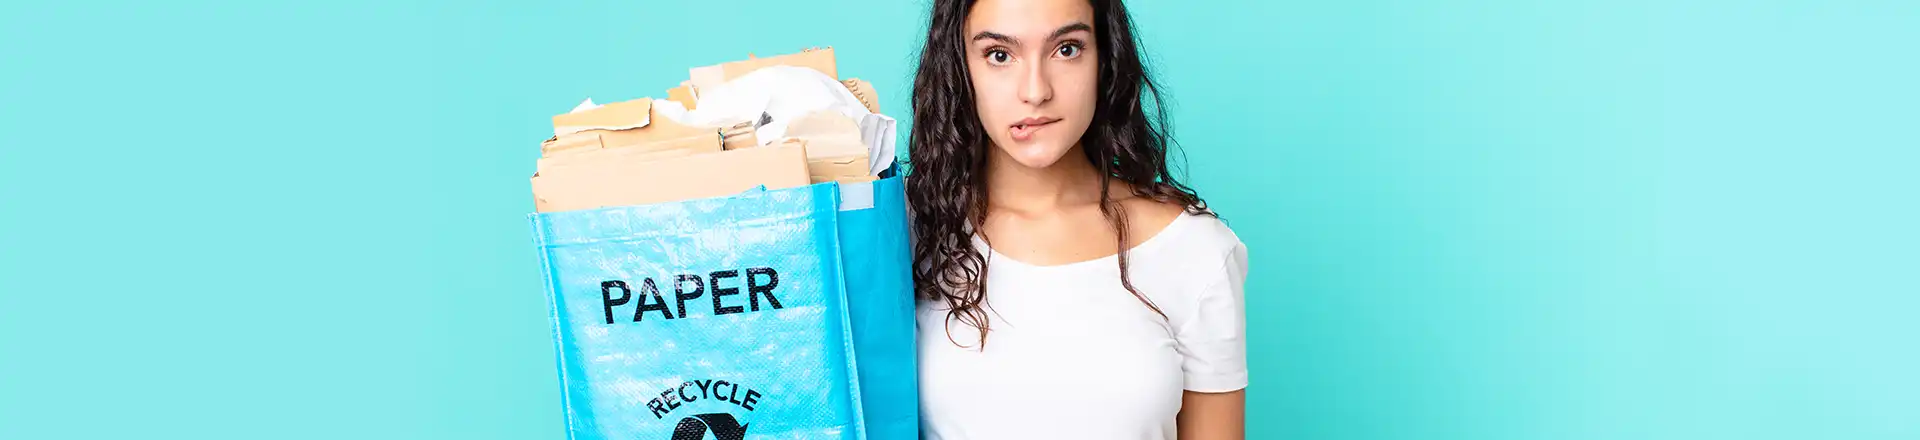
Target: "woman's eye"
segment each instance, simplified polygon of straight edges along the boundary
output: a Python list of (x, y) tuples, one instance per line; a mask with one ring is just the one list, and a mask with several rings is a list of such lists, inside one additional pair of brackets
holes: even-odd
[(1084, 49), (1078, 44), (1067, 44), (1060, 47), (1057, 52), (1061, 57), (1070, 59), (1079, 56)]
[(1005, 64), (1011, 61), (1011, 55), (1005, 51), (999, 50), (992, 50), (987, 55), (989, 62), (996, 65)]

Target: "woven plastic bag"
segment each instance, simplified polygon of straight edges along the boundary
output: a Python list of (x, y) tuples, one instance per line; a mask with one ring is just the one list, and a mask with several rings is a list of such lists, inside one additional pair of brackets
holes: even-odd
[(549, 293), (569, 439), (915, 439), (918, 426), (911, 287), (903, 189), (898, 177), (867, 184), (824, 184), (681, 202), (531, 215)]
[(918, 386), (914, 306), (908, 225), (903, 178), (891, 177), (868, 184), (844, 184), (842, 209), (839, 213), (840, 242), (855, 351), (865, 429), (868, 440), (915, 440), (919, 439)]
[(862, 431), (853, 366), (848, 354), (851, 339), (837, 244), (838, 193), (833, 185), (816, 185), (785, 190), (748, 192), (737, 196), (650, 205), (536, 214), (532, 216), (550, 295), (569, 439), (857, 439)]

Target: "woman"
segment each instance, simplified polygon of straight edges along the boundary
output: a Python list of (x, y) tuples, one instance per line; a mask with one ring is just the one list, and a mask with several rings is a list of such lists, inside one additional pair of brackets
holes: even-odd
[(1247, 262), (1244, 244), (1209, 211), (1200, 197), (1169, 174), (1167, 142), (1155, 88), (1147, 78), (1127, 13), (1119, 0), (936, 0), (914, 88), (908, 195), (914, 220), (916, 289), (919, 301), (923, 433), (926, 438), (952, 440), (1085, 439), (1160, 439), (1205, 440), (1243, 438), (1245, 359), (1243, 288)]

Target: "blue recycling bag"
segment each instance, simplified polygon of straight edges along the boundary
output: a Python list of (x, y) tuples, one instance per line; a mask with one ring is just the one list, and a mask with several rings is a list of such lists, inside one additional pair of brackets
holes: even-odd
[[(843, 185), (846, 198), (839, 216), (840, 240), (857, 363), (866, 432), (869, 440), (917, 440), (919, 436), (917, 357), (910, 246), (905, 194), (902, 178), (893, 177), (866, 184)], [(859, 202), (871, 192), (871, 205)]]
[(569, 439), (917, 439), (917, 388), (913, 350), (912, 299), (903, 192), (898, 177), (869, 184), (821, 184), (789, 189), (752, 191), (735, 196), (638, 206), (535, 214), (531, 216), (550, 301)]

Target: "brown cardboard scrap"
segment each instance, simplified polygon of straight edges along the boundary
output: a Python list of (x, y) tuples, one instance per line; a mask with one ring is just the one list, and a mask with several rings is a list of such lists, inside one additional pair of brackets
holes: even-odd
[(676, 138), (665, 138), (666, 132), (654, 132), (641, 129), (637, 130), (590, 130), (550, 139), (542, 144), (543, 158), (591, 150), (625, 148), (642, 148), (649, 149), (666, 148), (672, 142), (690, 138), (709, 140), (716, 143), (721, 139), (718, 129), (708, 129), (693, 131)]
[(544, 156), (588, 149), (630, 147), (650, 143), (699, 136), (719, 137), (719, 129), (711, 127), (699, 127), (682, 124), (660, 115), (649, 98), (607, 104), (593, 109), (553, 116), (557, 136), (543, 143), (542, 150)]
[(722, 145), (719, 137), (707, 135), (652, 142), (625, 147), (581, 149), (563, 154), (550, 155), (539, 159), (536, 163), (537, 173), (543, 173), (558, 167), (591, 165), (615, 161), (638, 161), (722, 151)]
[(606, 104), (599, 107), (577, 112), (571, 112), (553, 116), (552, 121), (556, 137), (592, 129), (613, 130), (634, 129), (646, 127), (651, 124), (652, 102), (648, 97), (634, 100)]
[(871, 83), (860, 79), (855, 78), (846, 80), (842, 82), (853, 95), (872, 113), (880, 114), (877, 92), (874, 91)]
[[(870, 181), (870, 160), (863, 152), (863, 154), (823, 157), (810, 157), (806, 160), (810, 183), (820, 183), (829, 181), (850, 182)], [(788, 137), (770, 146), (806, 146), (809, 156), (817, 142), (813, 140)]]
[(870, 154), (866, 145), (862, 140), (858, 125), (850, 118), (834, 110), (822, 110), (805, 115), (791, 122), (787, 128), (788, 139), (803, 141), (807, 147), (809, 176), (816, 183), (827, 181), (844, 181), (870, 176)]
[(677, 102), (689, 110), (694, 110), (697, 102), (692, 93), (690, 81), (683, 81), (680, 85), (674, 88), (667, 90), (667, 99), (671, 101)]
[(754, 147), (758, 145), (758, 140), (754, 130), (754, 124), (750, 121), (737, 124), (726, 128), (721, 131), (721, 138), (724, 143), (724, 149), (729, 150)]
[(846, 182), (871, 177), (869, 168), (870, 160), (866, 155), (821, 158), (808, 160), (808, 170), (810, 178), (813, 183), (819, 183), (827, 181), (837, 181)]
[(868, 148), (862, 140), (858, 122), (834, 110), (822, 110), (807, 114), (789, 123), (786, 132), (787, 137), (807, 139), (809, 158), (835, 157), (858, 155), (864, 157), (869, 155)]
[[(702, 87), (713, 87), (768, 66), (785, 65), (812, 69), (839, 81), (833, 48), (829, 47), (764, 58), (757, 57), (690, 69), (689, 79), (666, 91), (664, 101), (642, 98), (554, 116), (554, 136), (542, 144), (542, 156), (531, 179), (538, 212), (547, 212), (657, 203), (729, 195), (760, 186), (775, 190), (822, 182), (869, 182), (877, 179), (870, 174), (870, 157), (857, 120), (834, 111), (818, 111), (787, 123), (787, 137), (760, 147), (753, 120), (728, 123), (718, 127), (687, 126), (662, 116), (655, 104), (670, 100), (692, 111)], [(879, 97), (872, 84), (858, 78), (840, 81), (870, 112), (879, 113)]]
[(603, 142), (600, 135), (604, 130), (590, 130), (585, 132), (572, 133), (548, 139), (542, 143), (541, 149), (543, 157), (583, 150), (603, 148)]
[(537, 213), (629, 205), (637, 205), (731, 195), (763, 185), (769, 190), (804, 186), (810, 182), (807, 172), (804, 146), (788, 143), (778, 145), (643, 161), (613, 161), (560, 168), (532, 177)]

